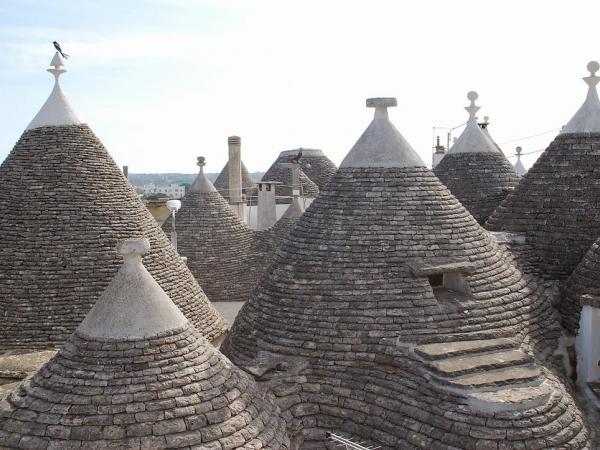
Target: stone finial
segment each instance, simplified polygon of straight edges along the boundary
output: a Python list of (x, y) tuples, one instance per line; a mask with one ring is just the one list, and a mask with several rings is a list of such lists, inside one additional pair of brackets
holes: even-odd
[(57, 52), (56, 52), (49, 65), (54, 67), (52, 68), (48, 68), (47, 70), (48, 72), (53, 74), (55, 78), (56, 82), (58, 79), (62, 74), (66, 72), (66, 69), (63, 69), (64, 64), (64, 60), (61, 55)]
[(366, 101), (366, 106), (370, 108), (375, 108), (375, 118), (383, 117), (388, 118), (387, 107), (397, 107), (397, 99), (393, 97), (379, 97), (377, 98), (368, 98)]
[(141, 260), (141, 257), (147, 253), (150, 249), (150, 241), (146, 238), (134, 238), (130, 239), (127, 239), (119, 242), (117, 246), (117, 251), (124, 257), (125, 263), (133, 261)]
[(472, 121), (476, 121), (476, 117), (475, 114), (480, 110), (479, 106), (475, 105), (475, 102), (478, 98), (478, 93), (475, 91), (471, 91), (467, 93), (467, 98), (470, 102), (470, 105), (464, 108), (469, 114), (469, 120)]
[(198, 156), (197, 159), (197, 165), (198, 167), (199, 165), (201, 173), (203, 170), (203, 168), (206, 164), (206, 158), (202, 156)]
[(522, 151), (522, 147), (518, 146), (516, 148), (516, 153), (519, 159), (520, 159), (520, 158)]
[(485, 115), (483, 119), (484, 119), (484, 122), (487, 126), (489, 123), (489, 116)]
[(596, 86), (600, 80), (600, 77), (596, 76), (596, 72), (600, 69), (600, 64), (596, 61), (590, 61), (587, 65), (587, 69), (590, 73), (590, 76), (582, 78), (590, 88), (592, 88)]

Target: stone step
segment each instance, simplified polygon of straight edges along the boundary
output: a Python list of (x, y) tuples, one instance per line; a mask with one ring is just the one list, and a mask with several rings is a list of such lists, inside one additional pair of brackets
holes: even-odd
[(453, 357), (441, 360), (432, 361), (429, 365), (433, 372), (439, 375), (447, 377), (457, 377), (462, 375), (475, 374), (481, 371), (504, 368), (504, 367), (525, 365), (532, 362), (532, 358), (527, 354), (520, 350), (507, 350), (475, 355)]
[(514, 339), (506, 338), (498, 338), (496, 339), (474, 340), (450, 342), (420, 345), (415, 348), (415, 352), (425, 359), (433, 360), (474, 353), (478, 353), (514, 348), (518, 345)]
[(492, 388), (505, 387), (509, 385), (522, 385), (534, 383), (538, 383), (542, 381), (542, 374), (540, 369), (532, 364), (527, 366), (506, 367), (501, 369), (488, 371), (452, 378), (448, 378), (436, 377), (436, 381), (454, 388), (461, 390), (488, 390)]
[(467, 399), (469, 406), (473, 409), (490, 413), (505, 411), (513, 411), (530, 409), (539, 407), (548, 401), (553, 390), (546, 381), (538, 386), (533, 386), (503, 389), (487, 392), (475, 392), (468, 395)]

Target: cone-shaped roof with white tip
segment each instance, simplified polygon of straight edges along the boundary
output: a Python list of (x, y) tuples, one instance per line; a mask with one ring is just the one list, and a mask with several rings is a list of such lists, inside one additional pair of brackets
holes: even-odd
[[(88, 125), (64, 120), (65, 103), (57, 110), (46, 106), (57, 105), (53, 96), (42, 109), (44, 121), (36, 119), (22, 135), (0, 167), (0, 208), (10, 213), (0, 215), (0, 234), (4, 238), (0, 255), (0, 348), (43, 348), (58, 346), (73, 332), (93, 306), (118, 269), (121, 259), (114, 248), (118, 241), (143, 235), (150, 239), (152, 247), (144, 257), (145, 266), (154, 278), (192, 323), (211, 341), (226, 332), (227, 323), (211, 304), (189, 270), (107, 151)], [(60, 56), (55, 56), (53, 73), (57, 76), (62, 73)]]
[[(301, 157), (299, 161), (302, 171), (310, 180), (316, 184), (319, 189), (322, 189), (335, 173), (337, 169), (335, 165), (325, 154), (322, 150), (318, 149), (306, 148), (301, 147), (294, 149), (282, 151), (269, 170), (272, 170), (277, 164), (289, 162), (290, 159), (296, 157), (301, 153)], [(272, 179), (264, 176), (263, 180), (267, 181)], [(269, 177), (272, 174), (266, 173)]]
[(0, 448), (59, 449), (85, 448), (112, 449), (241, 448), (290, 449), (285, 422), (273, 396), (257, 386), (251, 377), (237, 368), (203, 337), (199, 331), (187, 320), (142, 264), (142, 256), (151, 248), (147, 239), (124, 241), (119, 248), (125, 261), (82, 323), (53, 358), (0, 402)]
[[(213, 302), (230, 301), (245, 301), (263, 273), (271, 250), (268, 244), (258, 237), (258, 233), (250, 229), (236, 214), (206, 176), (204, 172), (205, 157), (197, 157), (200, 170), (197, 178), (182, 200), (182, 205), (175, 218), (179, 254), (187, 258), (187, 266)], [(162, 224), (163, 231), (169, 233), (172, 226), (172, 216)]]
[(54, 75), (55, 79), (54, 87), (50, 95), (40, 110), (28, 126), (26, 130), (47, 126), (54, 126), (73, 125), (85, 123), (79, 117), (63, 92), (60, 85), (59, 78), (67, 70), (63, 69), (64, 61), (58, 52), (56, 52), (50, 64), (54, 68), (46, 70)]
[(485, 224), (490, 231), (502, 231), (525, 234), (531, 250), (530, 260), (543, 276), (549, 279), (564, 281), (571, 273), (600, 234), (600, 191), (598, 187), (598, 168), (600, 164), (600, 106), (595, 86), (600, 79), (595, 73), (600, 65), (593, 60), (586, 66), (592, 74), (584, 79), (588, 87), (587, 97), (583, 105), (522, 178), (514, 192), (501, 203)]
[(464, 109), (470, 114), (466, 127), (458, 138), (449, 150), (448, 154), (465, 153), (473, 153), (498, 152), (497, 148), (477, 124), (476, 112), (481, 108), (474, 104), (479, 95), (475, 91), (471, 91), (466, 95), (471, 104)]
[(501, 148), (500, 147), (495, 141), (492, 137), (489, 131), (489, 116), (484, 116), (484, 120), (483, 122), (478, 124), (480, 128), (485, 135), (494, 145), (498, 150), (502, 152)]
[(479, 126), (475, 115), (480, 108), (474, 104), (478, 97), (477, 92), (471, 91), (466, 95), (471, 104), (464, 109), (470, 114), (466, 127), (449, 151), (435, 168), (434, 172), (481, 225), (506, 196), (518, 183), (519, 179), (512, 165), (499, 149)]
[(590, 61), (587, 66), (590, 76), (583, 78), (588, 86), (588, 90), (586, 98), (583, 104), (572, 118), (561, 130), (561, 134), (574, 133), (600, 133), (600, 101), (598, 95), (596, 86), (600, 80), (600, 77), (596, 76), (596, 72), (600, 69), (600, 64), (596, 61)]
[(515, 171), (519, 176), (523, 176), (527, 173), (527, 169), (524, 166), (521, 160), (522, 147), (516, 147), (517, 160), (515, 163), (514, 168), (515, 166)]
[(389, 120), (387, 108), (396, 106), (398, 101), (394, 98), (371, 98), (366, 101), (367, 107), (376, 108), (373, 120), (341, 163), (340, 168), (344, 167), (422, 167), (426, 165), (412, 147)]
[(77, 329), (77, 333), (91, 338), (110, 339), (142, 339), (184, 326), (189, 322), (181, 312), (152, 277), (142, 264), (142, 256), (150, 250), (150, 242), (146, 239), (131, 239), (120, 242), (119, 251), (123, 256), (124, 261), (122, 266)]
[[(238, 315), (222, 350), (239, 366), (251, 370), (271, 355), (271, 365), (260, 376), (272, 384), (288, 375), (303, 388), (282, 385), (280, 401), (293, 414), (301, 410), (305, 448), (326, 448), (326, 432), (347, 433), (374, 448), (501, 448), (510, 432), (513, 448), (542, 447), (548, 444), (583, 449), (589, 443), (583, 421), (569, 418), (582, 416), (573, 400), (553, 374), (546, 375), (520, 347), (536, 341), (535, 350), (552, 352), (559, 330), (550, 302), (542, 295), (542, 285), (527, 282), (493, 240), (419, 158), (384, 115), (390, 100), (378, 100), (376, 117), (339, 169), (283, 239), (265, 276)], [(517, 401), (518, 417), (527, 417), (539, 425), (540, 434), (520, 433), (509, 404), (520, 395), (528, 396), (523, 402)], [(439, 290), (430, 275), (466, 283), (465, 297), (452, 297), (451, 288)], [(488, 386), (460, 389), (462, 370), (472, 362), (477, 369), (464, 369)], [(506, 371), (499, 377), (517, 390), (496, 383), (498, 360)], [(514, 360), (532, 364), (526, 380)], [(464, 366), (453, 357), (463, 354), (461, 348), (471, 353)], [(508, 352), (496, 351), (499, 344)]]

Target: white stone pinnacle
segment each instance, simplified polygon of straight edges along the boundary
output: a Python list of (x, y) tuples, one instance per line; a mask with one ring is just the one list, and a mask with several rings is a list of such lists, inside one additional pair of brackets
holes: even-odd
[(600, 81), (600, 77), (596, 76), (596, 72), (600, 69), (600, 64), (596, 61), (590, 61), (587, 65), (587, 70), (590, 72), (590, 76), (582, 78), (588, 86), (588, 92), (585, 100), (583, 104), (567, 124), (561, 129), (561, 134), (570, 133), (600, 133), (600, 100), (598, 97), (596, 86)]
[(217, 190), (204, 173), (204, 167), (206, 163), (205, 157), (199, 156), (197, 159), (197, 164), (200, 169), (198, 176), (190, 188), (190, 192), (197, 192), (202, 193), (217, 192)]
[(486, 153), (490, 152), (495, 153), (499, 152), (496, 146), (486, 134), (479, 126), (477, 122), (476, 114), (481, 108), (474, 103), (478, 98), (478, 93), (474, 91), (470, 91), (467, 95), (467, 99), (470, 101), (470, 105), (464, 108), (469, 114), (469, 118), (466, 127), (458, 138), (453, 144), (448, 153), (448, 154), (467, 153)]
[(340, 168), (350, 167), (361, 168), (376, 167), (380, 168), (405, 167), (422, 167), (426, 165), (411, 146), (389, 120), (387, 108), (397, 105), (396, 98), (371, 98), (366, 100), (366, 106), (376, 108), (373, 120), (341, 163)]
[(28, 126), (25, 131), (37, 128), (48, 126), (57, 126), (81, 124), (84, 123), (79, 117), (64, 94), (60, 86), (59, 77), (67, 71), (62, 68), (64, 65), (64, 60), (57, 51), (49, 64), (54, 67), (46, 70), (55, 76), (55, 81), (54, 87), (50, 95), (40, 110)]
[(478, 93), (474, 91), (470, 91), (467, 95), (468, 100), (470, 100), (470, 105), (464, 108), (469, 114), (469, 120), (476, 121), (477, 118), (476, 118), (475, 114), (480, 110), (479, 106), (475, 105), (475, 102), (478, 98)]
[(113, 339), (117, 340), (128, 339), (140, 339), (155, 336), (163, 332), (184, 327), (188, 322), (185, 317), (145, 268), (142, 262), (142, 256), (150, 250), (150, 240), (143, 238), (125, 240), (119, 243), (117, 249), (124, 259), (122, 266), (79, 326), (77, 332), (90, 338)]

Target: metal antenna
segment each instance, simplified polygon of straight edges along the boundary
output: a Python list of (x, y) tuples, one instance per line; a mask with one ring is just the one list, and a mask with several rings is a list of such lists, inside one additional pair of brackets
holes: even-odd
[(361, 442), (356, 442), (350, 438), (346, 438), (337, 434), (333, 433), (327, 433), (327, 437), (331, 442), (336, 442), (338, 447), (343, 448), (347, 450), (373, 450), (380, 449), (380, 446), (365, 446), (365, 441)]

